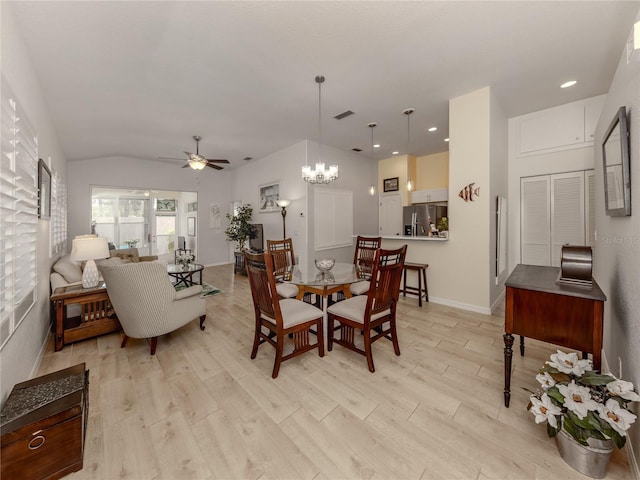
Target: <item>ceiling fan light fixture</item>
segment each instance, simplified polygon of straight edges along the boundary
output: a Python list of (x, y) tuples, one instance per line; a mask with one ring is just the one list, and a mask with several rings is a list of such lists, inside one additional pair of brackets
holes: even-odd
[(321, 84), (325, 81), (325, 77), (322, 75), (315, 76), (315, 81), (318, 85), (319, 96), (318, 123), (319, 134), (318, 155), (318, 161), (313, 169), (308, 165), (303, 166), (301, 172), (302, 179), (307, 182), (313, 184), (327, 184), (332, 182), (339, 178), (339, 169), (337, 165), (330, 165), (327, 170), (324, 163), (321, 160), (322, 137), (321, 120)]
[(188, 162), (190, 167), (195, 170), (200, 170), (204, 169), (207, 164), (207, 160), (197, 159), (189, 159)]

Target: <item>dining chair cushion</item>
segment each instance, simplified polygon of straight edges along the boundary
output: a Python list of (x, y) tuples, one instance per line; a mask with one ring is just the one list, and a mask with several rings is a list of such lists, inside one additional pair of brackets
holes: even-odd
[(295, 298), (298, 294), (298, 288), (296, 285), (288, 283), (280, 283), (276, 285), (276, 290), (279, 296), (285, 299), (290, 298)]
[[(334, 304), (327, 309), (328, 312), (333, 314), (353, 321), (359, 323), (364, 324), (364, 317), (367, 301), (367, 295), (359, 295)], [(376, 320), (386, 315), (390, 314), (390, 309), (383, 311), (371, 316), (371, 321)]]
[(363, 295), (367, 293), (369, 289), (370, 285), (369, 281), (363, 280), (365, 281), (361, 281), (351, 284), (350, 286), (350, 290), (352, 295)]
[[(301, 300), (291, 299), (282, 299), (280, 302), (280, 307), (283, 319), (283, 327), (287, 328), (310, 321), (322, 316), (322, 311), (318, 308)], [(262, 318), (273, 322), (275, 320), (263, 314)]]

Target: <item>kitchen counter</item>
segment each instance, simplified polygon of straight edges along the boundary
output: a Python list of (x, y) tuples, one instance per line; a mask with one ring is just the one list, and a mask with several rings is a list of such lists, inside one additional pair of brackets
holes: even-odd
[(444, 242), (448, 242), (449, 238), (436, 237), (420, 236), (411, 236), (389, 235), (384, 235), (380, 237), (383, 239), (393, 240), (416, 241), (423, 241)]

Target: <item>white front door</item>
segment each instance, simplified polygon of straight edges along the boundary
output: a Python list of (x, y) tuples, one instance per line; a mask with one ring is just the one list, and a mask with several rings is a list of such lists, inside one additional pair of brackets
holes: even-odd
[(402, 235), (402, 200), (400, 194), (388, 194), (386, 195), (380, 195), (379, 210), (379, 233), (381, 236), (394, 235)]

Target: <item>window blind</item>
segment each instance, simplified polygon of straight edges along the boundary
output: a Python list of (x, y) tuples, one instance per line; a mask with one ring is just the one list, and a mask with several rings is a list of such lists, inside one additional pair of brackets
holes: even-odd
[(2, 81), (2, 95), (0, 99), (1, 122), (0, 196), (0, 348), (5, 344), (35, 302), (36, 282), (37, 195), (37, 178), (38, 148), (37, 135), (21, 110), (3, 76)]

